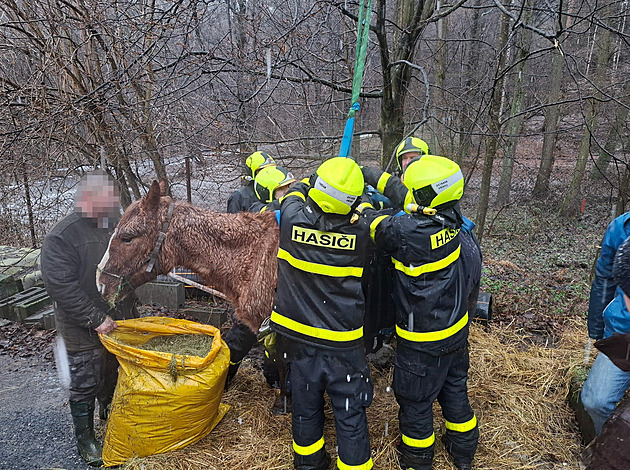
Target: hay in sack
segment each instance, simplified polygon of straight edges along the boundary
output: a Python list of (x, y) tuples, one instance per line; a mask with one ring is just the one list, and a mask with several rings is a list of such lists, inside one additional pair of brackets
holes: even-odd
[[(120, 365), (118, 382), (114, 396), (103, 447), (103, 459), (106, 466), (120, 465), (131, 459), (179, 449), (206, 437), (230, 408), (220, 403), (229, 365), (229, 351), (217, 328), (189, 321), (162, 317), (147, 317), (140, 319), (118, 321), (118, 328), (109, 335), (100, 335), (101, 340), (107, 349), (117, 356)], [(208, 351), (203, 357), (178, 353), (190, 351), (191, 346), (195, 352)], [(171, 352), (162, 352), (150, 349), (168, 349), (170, 344)]]
[[(488, 331), (476, 324), (471, 324), (469, 395), (480, 425), (480, 443), (473, 465), (475, 470), (578, 470), (581, 444), (573, 413), (567, 402), (567, 395), (574, 368), (581, 366), (583, 359), (583, 343), (586, 333), (584, 325), (576, 323), (566, 326), (555, 347), (536, 346), (527, 341), (522, 333), (505, 326), (492, 325)], [(205, 439), (191, 447), (171, 453), (131, 460), (125, 468), (129, 470), (190, 470), (202, 468), (209, 470), (288, 470), (293, 468), (291, 416), (272, 416), (270, 409), (276, 393), (268, 387), (260, 371), (254, 368), (245, 360), (224, 399), (233, 408), (212, 434), (212, 439)], [(373, 368), (372, 375), (375, 386), (374, 402), (367, 410), (374, 467), (383, 470), (398, 469), (396, 446), (400, 439), (397, 415), (398, 409), (391, 386), (392, 368), (381, 370)], [(439, 405), (435, 404), (434, 419), (436, 438), (436, 452), (433, 470), (453, 470), (452, 465), (440, 440), (444, 427)], [(325, 428), (326, 447), (335, 462), (335, 431), (331, 408), (327, 404)]]

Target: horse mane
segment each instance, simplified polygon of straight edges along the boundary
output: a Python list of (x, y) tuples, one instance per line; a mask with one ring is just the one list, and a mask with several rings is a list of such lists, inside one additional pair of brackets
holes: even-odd
[[(243, 212), (235, 214), (221, 213), (198, 207), (185, 202), (175, 202), (173, 215), (160, 257), (160, 263), (164, 269), (169, 271), (176, 266), (181, 266), (194, 271), (208, 284), (225, 295), (234, 305), (236, 317), (253, 331), (257, 332), (262, 322), (271, 312), (277, 281), (277, 256), (279, 240), (279, 230), (273, 213), (253, 213)], [(166, 211), (171, 198), (163, 197), (160, 206), (160, 213)]]

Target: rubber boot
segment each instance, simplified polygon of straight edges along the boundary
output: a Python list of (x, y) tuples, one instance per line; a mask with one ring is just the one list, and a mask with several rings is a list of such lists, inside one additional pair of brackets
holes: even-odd
[(91, 466), (99, 466), (103, 465), (102, 456), (102, 448), (100, 444), (96, 439), (94, 433), (94, 402), (70, 402), (71, 415), (73, 419), (78, 452), (85, 462)]

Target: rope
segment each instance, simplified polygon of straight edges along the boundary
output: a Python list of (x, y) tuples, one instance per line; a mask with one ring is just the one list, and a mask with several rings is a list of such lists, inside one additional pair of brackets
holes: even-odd
[(340, 149), (339, 156), (345, 157), (349, 157), (351, 148), (354, 129), (355, 118), (356, 112), (360, 109), (359, 100), (362, 84), (367, 52), (367, 47), (369, 40), (369, 32), (372, 0), (368, 0), (367, 8), (364, 8), (364, 0), (361, 0), (359, 7), (358, 23), (357, 28), (357, 41), (352, 89), (352, 104), (348, 113), (348, 119), (346, 123)]

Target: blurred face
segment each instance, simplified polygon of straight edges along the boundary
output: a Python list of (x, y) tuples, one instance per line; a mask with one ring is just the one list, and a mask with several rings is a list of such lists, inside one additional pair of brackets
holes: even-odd
[(420, 152), (410, 152), (403, 154), (401, 157), (401, 163), (403, 172), (411, 161), (419, 156), (420, 156)]
[(88, 175), (87, 180), (83, 183), (76, 196), (76, 210), (82, 217), (98, 220), (98, 227), (105, 228), (112, 227), (120, 214), (120, 199), (118, 189), (110, 179), (99, 175), (93, 176)]

